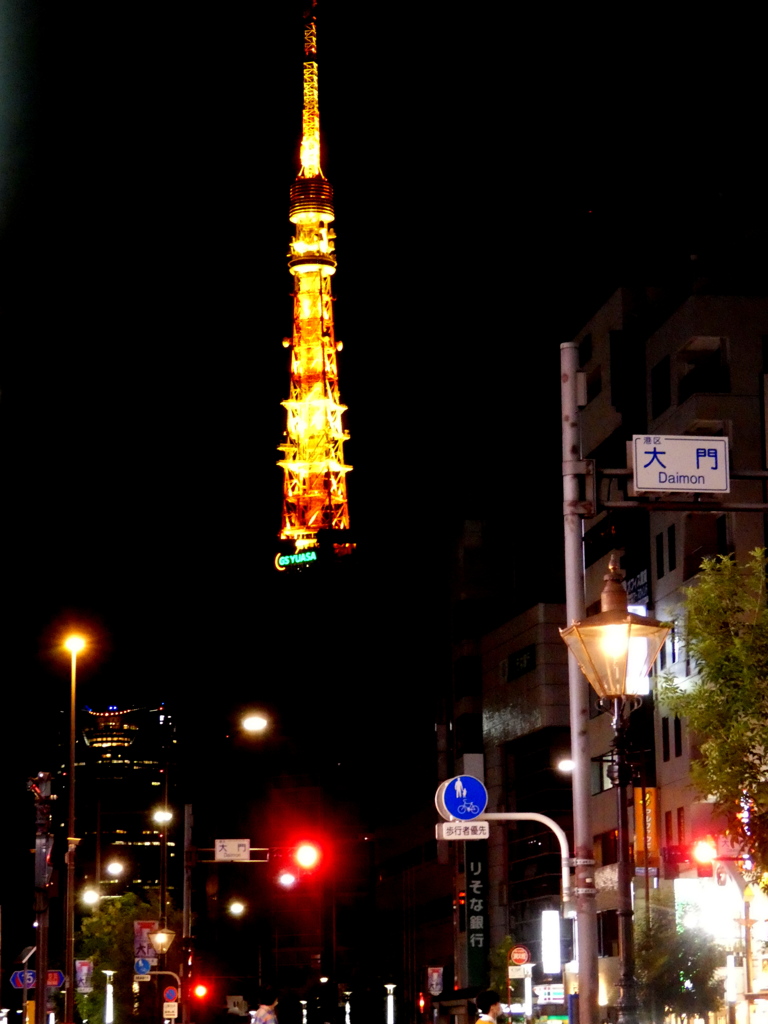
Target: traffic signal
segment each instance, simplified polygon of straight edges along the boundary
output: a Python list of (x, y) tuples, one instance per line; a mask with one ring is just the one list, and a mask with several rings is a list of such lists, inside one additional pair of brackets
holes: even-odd
[(311, 870), (318, 866), (322, 855), (320, 847), (315, 842), (302, 842), (295, 848), (293, 857), (297, 865), (305, 871)]
[(667, 847), (662, 850), (664, 862), (664, 877), (668, 879), (678, 877), (680, 870), (687, 871), (691, 870), (695, 867), (699, 877), (712, 877), (714, 864), (717, 859), (717, 847), (715, 842), (710, 836), (693, 843)]
[(712, 877), (713, 873), (713, 864), (717, 854), (716, 843), (710, 838), (700, 840), (693, 844), (692, 853), (697, 869), (697, 873), (699, 877)]
[(310, 875), (320, 864), (323, 858), (323, 852), (321, 846), (314, 841), (307, 840), (294, 843), (289, 846), (274, 849), (271, 853), (270, 859), (277, 861), (280, 866), (276, 876), (277, 883), (284, 888), (291, 889), (305, 876)]
[(203, 1001), (207, 999), (209, 992), (209, 988), (207, 984), (203, 982), (198, 982), (193, 986), (192, 993), (195, 999), (199, 1001)]

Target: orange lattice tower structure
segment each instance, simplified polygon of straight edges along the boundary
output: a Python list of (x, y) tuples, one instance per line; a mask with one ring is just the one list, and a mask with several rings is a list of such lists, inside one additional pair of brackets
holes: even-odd
[(305, 16), (303, 79), (304, 97), (300, 171), (290, 191), (290, 219), (296, 229), (288, 252), (288, 265), (294, 281), (293, 334), (283, 343), (291, 348), (290, 397), (282, 403), (288, 412), (284, 443), (279, 446), (284, 456), (278, 463), (284, 470), (284, 489), (281, 539), (293, 542), (296, 553), (316, 546), (320, 530), (349, 530), (346, 473), (352, 468), (344, 463), (343, 444), (349, 436), (343, 425), (344, 406), (339, 397), (337, 354), (342, 344), (335, 339), (331, 282), (336, 269), (333, 189), (321, 171), (315, 3)]

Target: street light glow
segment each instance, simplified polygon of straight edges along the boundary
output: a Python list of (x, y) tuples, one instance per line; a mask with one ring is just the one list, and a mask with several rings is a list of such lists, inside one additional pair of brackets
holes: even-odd
[(242, 726), (247, 732), (256, 733), (264, 731), (269, 724), (267, 719), (263, 715), (254, 713), (248, 715), (242, 719)]
[(64, 647), (74, 655), (75, 655), (84, 649), (85, 645), (85, 641), (80, 635), (71, 635), (64, 641)]
[(279, 884), (285, 888), (292, 888), (296, 883), (297, 879), (295, 875), (288, 871), (283, 871), (278, 877)]
[(158, 823), (166, 823), (172, 820), (173, 814), (170, 810), (164, 809), (157, 809), (153, 815), (153, 820)]
[(119, 876), (123, 872), (124, 868), (123, 864), (117, 861), (113, 861), (108, 864), (106, 869), (109, 874), (115, 877)]
[(82, 895), (82, 901), (87, 905), (94, 905), (98, 902), (100, 897), (98, 892), (94, 889), (86, 889)]
[(245, 905), (241, 902), (236, 900), (231, 902), (229, 906), (229, 911), (232, 915), (237, 916), (241, 916), (245, 910)]

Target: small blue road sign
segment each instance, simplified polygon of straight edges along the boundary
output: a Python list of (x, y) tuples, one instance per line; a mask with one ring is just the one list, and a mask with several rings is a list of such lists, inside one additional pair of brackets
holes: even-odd
[(25, 987), (26, 980), (26, 988), (34, 988), (36, 983), (36, 971), (31, 970), (25, 971), (15, 971), (11, 976), (11, 984), (14, 988), (21, 989)]
[(450, 779), (441, 785), (438, 791), (436, 799), (438, 810), (444, 817), (464, 821), (471, 820), (483, 813), (487, 805), (488, 797), (485, 787), (478, 779), (467, 775), (463, 775)]
[(149, 974), (151, 967), (150, 959), (138, 958), (135, 961), (135, 974)]
[(176, 987), (172, 986), (169, 986), (164, 989), (163, 996), (165, 1002), (172, 1002), (178, 1000), (178, 991)]

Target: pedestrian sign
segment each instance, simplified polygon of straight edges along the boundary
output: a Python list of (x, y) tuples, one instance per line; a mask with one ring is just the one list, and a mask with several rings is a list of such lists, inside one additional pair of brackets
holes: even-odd
[(436, 802), (437, 809), (441, 816), (447, 820), (454, 820), (469, 821), (483, 813), (487, 805), (488, 796), (484, 785), (477, 779), (468, 775), (461, 775), (448, 780), (437, 789)]

